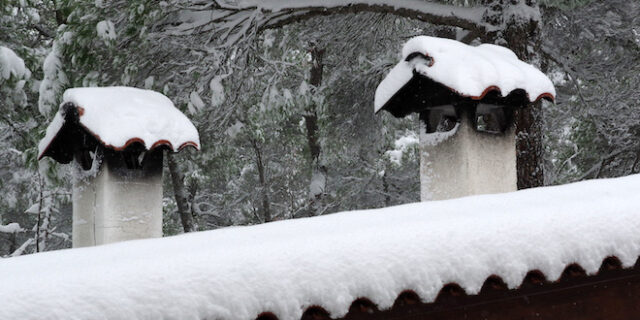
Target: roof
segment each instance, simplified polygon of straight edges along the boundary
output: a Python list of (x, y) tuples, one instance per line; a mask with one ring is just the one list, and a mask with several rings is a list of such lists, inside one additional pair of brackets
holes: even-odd
[(271, 312), (281, 320), (298, 319), (311, 306), (320, 306), (335, 318), (345, 315), (354, 301), (364, 297), (382, 309), (390, 308), (402, 292), (413, 291), (425, 302), (432, 302), (447, 284), (455, 283), (469, 295), (477, 294), (489, 277), (498, 276), (510, 288), (517, 288), (532, 270), (538, 270), (548, 281), (556, 281), (568, 266), (576, 263), (589, 274), (597, 273), (605, 257), (616, 256), (625, 268), (633, 266), (640, 253), (640, 203), (636, 197), (640, 187), (640, 175), (614, 179), (586, 181), (570, 185), (530, 189), (507, 194), (475, 196), (452, 200), (417, 203), (380, 209), (345, 212), (317, 217), (282, 221), (247, 227), (234, 227), (158, 239), (138, 240), (95, 247), (62, 250), (0, 260), (0, 319), (86, 319), (98, 314), (107, 319), (255, 319), (260, 313)]
[(555, 89), (550, 79), (536, 68), (522, 61), (510, 50), (504, 47), (490, 44), (483, 44), (474, 47), (454, 40), (424, 36), (411, 38), (404, 46), (402, 52), (402, 59), (388, 74), (378, 87), (375, 94), (375, 112), (385, 109), (390, 109), (391, 105), (401, 105), (413, 97), (406, 93), (398, 94), (407, 87), (419, 87), (420, 100), (427, 100), (435, 93), (432, 85), (419, 85), (415, 82), (427, 79), (435, 83), (437, 89), (442, 88), (453, 95), (475, 100), (481, 100), (491, 93), (497, 97), (507, 97), (513, 94), (512, 99), (533, 102), (543, 98), (551, 100), (555, 99)]
[(171, 100), (162, 94), (154, 91), (128, 87), (92, 87), (90, 88), (75, 88), (66, 90), (59, 110), (46, 130), (46, 134), (39, 144), (39, 159), (48, 156), (67, 164), (71, 159), (66, 149), (72, 149), (74, 144), (82, 143), (82, 136), (74, 132), (67, 134), (66, 129), (80, 128), (104, 146), (118, 151), (123, 150), (133, 144), (141, 144), (147, 151), (162, 146), (177, 152), (188, 145), (200, 149), (199, 135), (195, 127), (187, 117), (175, 107)]
[[(491, 277), (486, 280), (480, 292), (476, 295), (467, 295), (456, 283), (443, 286), (434, 302), (422, 303), (420, 297), (410, 290), (399, 295), (390, 309), (381, 310), (372, 302), (365, 298), (355, 300), (351, 305), (347, 314), (339, 320), (382, 320), (477, 319), (503, 320), (526, 319), (565, 320), (569, 319), (590, 320), (622, 320), (635, 319), (639, 313), (638, 298), (640, 294), (640, 261), (632, 268), (623, 269), (618, 259), (613, 257), (604, 260), (597, 274), (588, 276), (580, 266), (571, 265), (566, 268), (558, 281), (548, 282), (539, 272), (533, 271), (528, 274), (519, 288), (510, 290), (499, 277)], [(300, 320), (335, 320), (321, 307), (312, 307), (305, 311)], [(256, 320), (278, 320), (276, 316), (270, 313), (264, 313)]]

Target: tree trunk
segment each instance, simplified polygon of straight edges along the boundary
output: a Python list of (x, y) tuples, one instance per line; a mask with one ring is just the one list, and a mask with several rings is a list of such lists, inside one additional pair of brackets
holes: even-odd
[(17, 248), (17, 232), (14, 232), (9, 235), (9, 251), (8, 249), (9, 254), (13, 253)]
[(318, 140), (318, 119), (316, 110), (314, 105), (312, 108), (313, 109), (311, 113), (303, 116), (305, 120), (307, 140), (311, 158), (310, 158), (312, 165), (318, 164), (317, 163), (321, 150)]
[(541, 102), (537, 102), (519, 110), (515, 113), (516, 136), (517, 168), (517, 175), (518, 179), (517, 183), (518, 189), (525, 189), (544, 185), (544, 176), (543, 165), (544, 159), (543, 140), (542, 111)]
[[(515, 112), (516, 136), (517, 166), (517, 171), (518, 179), (517, 183), (518, 189), (523, 189), (544, 186), (544, 170), (543, 125), (543, 111), (541, 102), (537, 102)], [(529, 23), (523, 24), (512, 23), (505, 31), (504, 35), (510, 47), (519, 57), (525, 61), (532, 61), (539, 56), (537, 53), (540, 49), (541, 40), (537, 21), (530, 21)], [(533, 46), (533, 53), (529, 48)], [(546, 66), (540, 66), (544, 69)]]
[[(310, 150), (312, 164), (317, 165), (321, 150), (321, 147), (318, 140), (318, 125), (317, 106), (313, 103), (312, 103), (308, 114), (304, 116), (306, 125), (308, 145)], [(310, 50), (312, 59), (312, 64), (310, 72), (310, 85), (312, 86), (314, 95), (322, 84), (323, 70), (323, 61), (324, 49), (321, 49), (314, 45)]]
[(179, 169), (175, 159), (175, 155), (170, 152), (167, 152), (167, 159), (173, 187), (176, 202), (183, 229), (185, 233), (197, 231), (195, 225), (192, 214), (191, 214), (185, 190), (184, 179), (184, 175)]
[[(320, 162), (321, 146), (319, 142), (318, 109), (314, 102), (309, 107), (308, 114), (304, 115), (307, 132), (307, 139), (310, 152), (311, 178), (309, 186), (310, 188), (311, 214), (318, 215), (321, 210), (319, 206), (326, 191), (327, 171), (326, 167), (322, 166)], [(324, 50), (313, 44), (310, 50), (312, 61), (310, 72), (309, 82), (312, 87), (312, 93), (317, 94), (318, 90), (322, 83), (324, 63), (323, 62)]]
[(384, 203), (385, 207), (389, 207), (391, 204), (391, 200), (389, 190), (389, 184), (387, 180), (387, 172), (386, 169), (382, 177), (383, 190), (384, 194)]
[[(544, 185), (544, 170), (543, 165), (544, 161), (542, 111), (541, 103), (537, 102), (515, 112), (517, 166), (517, 189), (525, 189)], [(482, 2), (492, 10), (484, 18), (486, 22), (496, 25), (505, 24), (506, 28), (500, 32), (488, 35), (485, 41), (494, 41), (501, 38), (507, 42), (507, 46), (523, 61), (534, 61), (538, 56), (541, 42), (538, 21), (534, 20), (524, 21), (516, 20), (504, 21), (504, 9), (515, 1), (495, 0), (485, 0)], [(516, 0), (516, 2), (523, 2), (531, 7), (538, 8), (536, 1), (530, 0)], [(542, 65), (543, 71), (546, 66)]]
[(44, 197), (43, 191), (44, 189), (44, 180), (38, 172), (39, 188), (39, 200), (37, 220), (35, 239), (35, 245), (36, 249), (35, 253), (40, 252), (40, 233), (42, 221), (42, 212)]
[(259, 181), (261, 190), (262, 204), (262, 217), (265, 222), (271, 222), (272, 218), (270, 210), (270, 204), (268, 191), (268, 187), (266, 181), (265, 173), (265, 169), (260, 149), (255, 140), (252, 140), (253, 147), (256, 155), (256, 163), (259, 175)]

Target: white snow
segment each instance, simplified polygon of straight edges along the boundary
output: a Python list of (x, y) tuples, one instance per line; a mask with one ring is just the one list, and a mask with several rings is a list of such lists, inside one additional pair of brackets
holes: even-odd
[[(505, 47), (489, 44), (484, 44), (474, 47), (454, 40), (424, 36), (419, 36), (411, 39), (404, 46), (402, 52), (402, 61), (395, 66), (381, 83), (376, 90), (374, 107), (376, 113), (385, 105), (392, 96), (411, 80), (414, 71), (454, 90), (461, 95), (478, 99), (483, 96), (488, 88), (497, 87), (504, 97), (516, 89), (522, 89), (526, 91), (530, 101), (535, 101), (545, 94), (555, 97), (556, 92), (552, 82), (546, 75), (531, 65), (519, 60), (513, 52)], [(418, 58), (408, 61), (404, 61), (409, 55), (417, 52), (433, 58), (433, 65), (429, 66), (428, 60)]]
[(224, 86), (222, 85), (222, 81), (225, 76), (218, 75), (212, 78), (209, 85), (211, 92), (211, 106), (216, 107), (221, 105), (225, 100)]
[(192, 91), (189, 96), (188, 109), (191, 114), (194, 114), (202, 110), (205, 106), (205, 104), (200, 96), (197, 91)]
[(418, 138), (414, 132), (410, 132), (407, 136), (403, 136), (395, 141), (394, 144), (396, 149), (406, 149), (418, 143)]
[(29, 70), (25, 66), (24, 60), (19, 57), (14, 51), (9, 48), (0, 45), (0, 79), (9, 79), (12, 75), (16, 78), (29, 78), (31, 74)]
[(24, 213), (31, 214), (37, 214), (42, 211), (41, 204), (38, 202), (34, 203), (28, 208), (28, 209), (24, 211)]
[(237, 0), (235, 6), (237, 8), (248, 8), (257, 7), (263, 11), (270, 11), (274, 12), (283, 11), (299, 8), (330, 8), (362, 5), (373, 6), (390, 6), (395, 10), (409, 10), (425, 16), (430, 15), (440, 17), (454, 17), (476, 23), (480, 24), (483, 15), (486, 10), (482, 7), (469, 7), (457, 6), (435, 3), (430, 3), (420, 0), (404, 0), (400, 1), (378, 0), (299, 0), (295, 1), (283, 0)]
[(85, 87), (94, 87), (98, 86), (100, 74), (98, 71), (90, 71), (90, 72), (86, 74), (82, 81), (82, 86)]
[(98, 22), (96, 26), (96, 29), (98, 36), (104, 40), (112, 40), (116, 39), (116, 33), (114, 23), (109, 20), (104, 20), (99, 22)]
[(397, 165), (401, 165), (401, 161), (403, 153), (403, 150), (393, 149), (395, 150), (389, 150), (384, 153), (389, 157), (389, 160)]
[(152, 89), (155, 82), (155, 80), (154, 76), (150, 76), (145, 79), (144, 84), (145, 89), (150, 90)]
[(394, 143), (394, 149), (386, 151), (385, 153), (389, 158), (391, 162), (397, 165), (401, 165), (402, 156), (407, 150), (413, 146), (417, 145), (419, 142), (418, 136), (413, 132), (409, 132), (408, 134), (397, 139)]
[[(157, 143), (169, 142), (171, 148), (175, 151), (188, 144), (200, 148), (199, 136), (195, 127), (187, 117), (175, 107), (170, 99), (158, 92), (130, 87), (95, 87), (91, 88), (76, 88), (65, 90), (61, 106), (69, 101), (82, 110), (79, 123), (102, 142), (105, 146), (117, 149), (125, 147), (133, 139), (140, 140), (147, 149), (151, 149)], [(45, 137), (39, 142), (39, 156), (43, 154), (64, 123), (60, 109), (48, 127)]]
[(310, 182), (309, 191), (309, 195), (312, 199), (321, 195), (325, 193), (326, 185), (326, 174), (320, 171), (314, 171)]
[(423, 145), (430, 146), (434, 146), (439, 144), (445, 141), (456, 134), (459, 128), (460, 124), (461, 123), (457, 123), (452, 130), (441, 132), (426, 133), (426, 129), (422, 123), (421, 125), (420, 132), (420, 141)]
[(1, 225), (0, 223), (0, 233), (14, 233), (22, 231), (22, 229), (18, 223), (10, 223), (6, 225)]
[(570, 185), (532, 189), (507, 194), (475, 196), (453, 200), (418, 203), (380, 209), (345, 212), (312, 218), (282, 221), (247, 227), (235, 227), (158, 239), (132, 241), (96, 247), (64, 250), (0, 260), (0, 319), (93, 319), (98, 315), (102, 319), (254, 319), (260, 312), (271, 311), (282, 320), (298, 319), (308, 306), (320, 305), (335, 317), (343, 316), (356, 298), (367, 297), (383, 309), (389, 308), (402, 290), (414, 290), (426, 302), (433, 301), (444, 284), (457, 282), (469, 295), (478, 293), (486, 278), (493, 274), (500, 276), (510, 288), (518, 287), (529, 270), (539, 269), (551, 281), (557, 280), (567, 265), (577, 262), (589, 274), (596, 273), (603, 259), (614, 254), (625, 267), (632, 267), (640, 253), (640, 202), (638, 198), (640, 174), (616, 179), (587, 181)]
[[(48, 54), (43, 63), (43, 71), (44, 77), (40, 83), (39, 91), (38, 104), (39, 112), (43, 115), (48, 116), (55, 106), (57, 97), (63, 89), (68, 84), (68, 79), (63, 69), (61, 46), (64, 44), (54, 40), (51, 52)], [(70, 32), (65, 32), (63, 35), (63, 42), (73, 36)]]
[(541, 14), (539, 6), (531, 6), (527, 5), (524, 1), (521, 1), (516, 4), (512, 4), (506, 7), (503, 13), (504, 17), (506, 21), (524, 22), (533, 21), (541, 21)]
[(226, 130), (225, 129), (225, 134), (226, 134), (232, 139), (233, 139), (241, 132), (244, 125), (242, 122), (238, 121), (237, 121)]

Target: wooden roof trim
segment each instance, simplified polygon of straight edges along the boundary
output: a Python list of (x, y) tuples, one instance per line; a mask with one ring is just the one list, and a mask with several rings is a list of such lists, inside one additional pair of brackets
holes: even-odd
[[(501, 97), (505, 97), (517, 90), (521, 90), (525, 91), (526, 96), (530, 103), (535, 103), (541, 100), (541, 99), (545, 99), (555, 104), (555, 96), (549, 92), (545, 92), (539, 95), (535, 100), (531, 100), (528, 92), (523, 88), (515, 88), (505, 95), (501, 91), (501, 90), (498, 86), (494, 85), (489, 86), (483, 90), (482, 94), (478, 96), (467, 95), (461, 93), (455, 89), (441, 83), (444, 86), (453, 92), (462, 97), (469, 98), (473, 100), (482, 100), (489, 93), (493, 91), (498, 92)], [(424, 53), (420, 52), (413, 52), (406, 57), (404, 61), (410, 61), (419, 56), (430, 62), (427, 65), (429, 68), (435, 64), (435, 59), (427, 52)], [(434, 81), (439, 83), (441, 82), (431, 79)], [(414, 74), (416, 72), (414, 67)], [(426, 75), (419, 75), (426, 77)]]
[(52, 139), (51, 140), (43, 150), (38, 156), (37, 160), (39, 161), (40, 160), (45, 157), (50, 148), (55, 140), (56, 140), (57, 136), (57, 133), (56, 136)]
[[(576, 263), (567, 264), (560, 277), (555, 281), (549, 281), (544, 273), (537, 269), (532, 270), (527, 273), (518, 287), (510, 290), (501, 277), (495, 274), (487, 277), (479, 293), (475, 295), (468, 295), (462, 287), (456, 283), (448, 283), (443, 285), (435, 299), (425, 304), (414, 290), (405, 290), (400, 293), (390, 310), (380, 310), (376, 304), (366, 297), (361, 297), (353, 301), (346, 316), (340, 319), (358, 319), (365, 318), (365, 315), (371, 315), (381, 312), (402, 308), (409, 308), (420, 305), (451, 304), (454, 300), (464, 297), (476, 296), (480, 297), (532, 289), (533, 288), (540, 288), (545, 285), (564, 283), (617, 271), (640, 271), (640, 259), (638, 259), (633, 267), (624, 269), (619, 258), (612, 256), (603, 259), (598, 272), (593, 275), (587, 275), (584, 268)], [(314, 305), (305, 309), (300, 320), (333, 320), (328, 311), (319, 305)], [(273, 312), (265, 311), (256, 317), (256, 320), (280, 320)]]
[[(414, 70), (412, 79), (405, 84), (389, 98), (387, 102), (374, 113), (377, 114), (384, 110), (390, 112), (397, 117), (403, 117), (408, 114), (413, 112), (417, 112), (416, 110), (400, 113), (405, 115), (399, 115), (393, 110), (398, 108), (396, 98), (404, 95), (406, 90), (413, 87), (418, 79), (427, 79), (441, 88), (441, 90), (446, 91), (463, 99), (469, 99), (474, 101), (481, 102), (491, 93), (497, 93), (499, 99), (506, 99), (516, 92), (519, 102), (521, 99), (523, 104), (535, 103), (543, 99), (555, 103), (555, 96), (549, 92), (545, 92), (541, 94), (532, 101), (527, 91), (521, 88), (515, 88), (505, 95), (503, 93), (499, 87), (494, 85), (487, 87), (479, 96), (467, 95), (456, 90)], [(394, 108), (389, 107), (393, 104)], [(522, 95), (518, 93), (522, 91)]]
[[(448, 89), (452, 92), (462, 97), (469, 98), (476, 101), (479, 101), (485, 98), (487, 94), (493, 92), (497, 92), (503, 99), (515, 91), (520, 90), (524, 91), (528, 101), (531, 103), (535, 103), (543, 99), (547, 100), (555, 104), (555, 98), (552, 93), (545, 92), (540, 95), (533, 100), (532, 101), (527, 91), (522, 88), (515, 88), (505, 95), (504, 95), (499, 87), (494, 85), (485, 88), (481, 95), (477, 96), (467, 95), (460, 92), (450, 87), (438, 82)], [(425, 76), (420, 74), (420, 76)]]

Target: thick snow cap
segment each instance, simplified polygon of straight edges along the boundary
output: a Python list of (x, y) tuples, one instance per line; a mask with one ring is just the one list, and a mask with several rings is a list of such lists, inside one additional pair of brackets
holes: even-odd
[(187, 146), (192, 146), (199, 150), (200, 146), (199, 136), (195, 127), (187, 117), (175, 107), (171, 100), (162, 94), (154, 91), (128, 87), (93, 87), (89, 88), (73, 88), (65, 91), (60, 109), (47, 129), (45, 137), (39, 142), (39, 159), (45, 156), (51, 156), (56, 158), (55, 148), (74, 148), (56, 140), (67, 119), (66, 113), (75, 112), (78, 116), (78, 125), (95, 138), (104, 146), (116, 150), (122, 150), (134, 143), (140, 143), (148, 150), (161, 146), (167, 147), (174, 151), (178, 151)]
[(633, 267), (640, 253), (640, 203), (638, 197), (640, 174), (616, 179), (586, 181), (569, 185), (531, 189), (505, 194), (483, 195), (444, 201), (424, 202), (380, 209), (345, 212), (310, 218), (282, 221), (247, 227), (234, 227), (156, 239), (138, 240), (94, 247), (54, 251), (0, 260), (0, 319), (188, 319), (253, 320), (263, 312), (271, 312), (281, 320), (299, 319), (305, 310), (312, 306), (321, 306), (334, 318), (345, 316), (354, 300), (366, 297), (382, 310), (389, 309), (402, 291), (412, 290), (425, 302), (432, 302), (446, 284), (456, 283), (469, 294), (478, 294), (487, 278), (493, 275), (500, 277), (509, 288), (519, 288), (529, 271), (540, 270), (548, 281), (557, 281), (567, 266), (577, 263), (590, 275), (597, 273), (605, 258), (616, 256), (625, 268)]
[[(490, 91), (497, 91), (501, 96), (505, 97), (516, 90), (523, 90), (529, 102), (533, 102), (543, 98), (555, 100), (555, 89), (550, 79), (536, 68), (518, 59), (516, 55), (510, 50), (500, 46), (489, 44), (484, 44), (474, 47), (454, 40), (425, 36), (419, 36), (411, 39), (404, 46), (402, 52), (402, 61), (395, 66), (377, 88), (375, 95), (375, 112), (383, 109), (392, 98), (415, 77), (425, 77), (447, 88), (458, 95), (475, 100), (482, 100)], [(424, 92), (424, 97), (429, 98), (429, 92)]]

